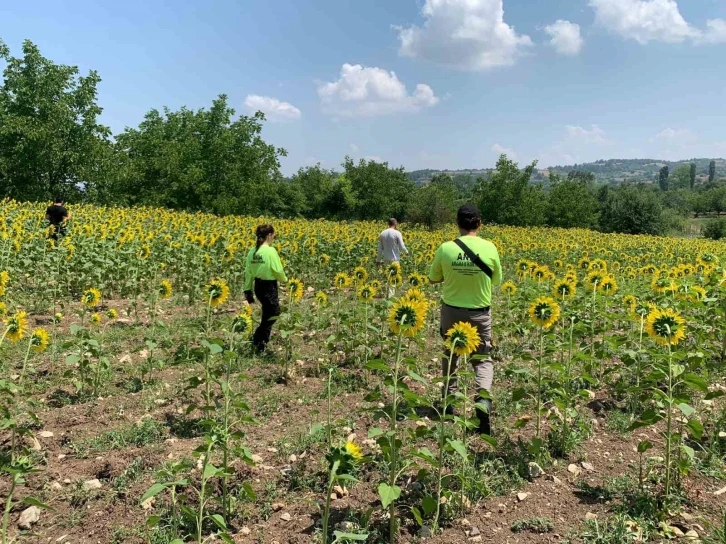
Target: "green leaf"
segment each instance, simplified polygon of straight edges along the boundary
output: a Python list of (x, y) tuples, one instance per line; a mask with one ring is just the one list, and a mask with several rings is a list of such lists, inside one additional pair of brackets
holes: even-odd
[(512, 397), (512, 402), (516, 402), (523, 399), (527, 397), (527, 393), (525, 389), (521, 388), (520, 388), (513, 390)]
[(209, 479), (214, 477), (218, 474), (219, 470), (213, 465), (210, 463), (205, 466), (203, 476), (204, 479)]
[(379, 496), (381, 500), (382, 506), (385, 509), (392, 503), (400, 497), (401, 492), (401, 488), (397, 486), (390, 486), (386, 483), (381, 483), (378, 488)]
[(447, 442), (449, 446), (453, 449), (461, 456), (464, 461), (468, 460), (468, 455), (465, 444), (460, 440), (454, 440), (448, 439)]
[(411, 511), (413, 516), (418, 525), (421, 526), (423, 525), (423, 519), (421, 513), (418, 508), (412, 506)]
[(422, 500), (422, 505), (424, 512), (427, 516), (435, 512), (437, 505), (437, 501), (434, 497), (430, 496), (425, 496)]
[(683, 452), (687, 455), (691, 462), (693, 461), (695, 457), (695, 453), (694, 449), (690, 447), (685, 445), (681, 445), (680, 447)]
[(336, 538), (336, 542), (341, 539), (344, 540), (360, 541), (363, 542), (367, 541), (369, 535), (367, 534), (344, 533), (340, 531), (334, 531), (334, 535)]
[(161, 520), (161, 516), (156, 515), (152, 515), (147, 518), (146, 523), (147, 527), (152, 528), (158, 526)]
[(682, 381), (692, 388), (696, 390), (705, 394), (708, 393), (708, 385), (706, 381), (701, 377), (693, 373), (688, 373), (682, 376)]
[(369, 361), (365, 366), (369, 370), (377, 370), (385, 372), (390, 372), (390, 368), (383, 360), (378, 359)]
[(695, 408), (685, 403), (681, 403), (677, 405), (677, 406), (683, 414), (687, 417), (689, 417), (696, 412)]
[(25, 497), (22, 501), (25, 505), (35, 506), (42, 509), (48, 510), (52, 510), (54, 509), (50, 506), (33, 497)]
[(142, 503), (164, 491), (168, 486), (165, 484), (155, 483), (150, 487), (142, 497), (140, 501)]
[(220, 529), (225, 530), (227, 529), (226, 523), (223, 517), (219, 514), (212, 514), (210, 517), (212, 520)]
[(644, 441), (639, 442), (637, 447), (637, 451), (639, 454), (643, 454), (649, 450), (653, 447), (653, 443), (647, 440), (642, 440)]
[(725, 395), (726, 395), (723, 391), (712, 391), (714, 392), (709, 392), (704, 398), (704, 400), (713, 400), (721, 397)]
[(690, 419), (686, 425), (686, 426), (690, 431), (693, 437), (699, 440), (701, 439), (703, 434), (704, 428), (700, 421), (696, 419)]

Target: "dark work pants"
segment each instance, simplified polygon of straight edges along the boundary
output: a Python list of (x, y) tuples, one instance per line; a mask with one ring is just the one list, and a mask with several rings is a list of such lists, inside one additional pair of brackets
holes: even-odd
[(262, 316), (260, 325), (256, 330), (253, 336), (253, 344), (258, 351), (264, 351), (270, 339), (272, 328), (275, 321), (280, 314), (280, 307), (278, 293), (278, 282), (274, 280), (266, 280), (256, 279), (254, 286), (255, 295), (262, 307)]

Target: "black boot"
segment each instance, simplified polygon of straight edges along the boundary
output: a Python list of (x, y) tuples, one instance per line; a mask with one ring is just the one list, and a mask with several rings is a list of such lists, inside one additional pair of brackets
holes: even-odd
[(483, 405), (488, 409), (484, 410), (477, 408), (475, 409), (476, 417), (478, 418), (479, 422), (478, 430), (479, 434), (485, 434), (491, 437), (491, 426), (490, 415), (492, 403), (490, 399), (478, 399), (477, 404)]

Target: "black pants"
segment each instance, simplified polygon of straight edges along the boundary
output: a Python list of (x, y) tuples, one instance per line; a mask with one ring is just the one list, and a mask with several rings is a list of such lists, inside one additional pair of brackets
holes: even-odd
[(259, 351), (264, 351), (270, 339), (272, 328), (276, 319), (280, 314), (280, 307), (278, 293), (278, 282), (274, 280), (267, 280), (255, 279), (254, 292), (262, 307), (262, 316), (260, 325), (256, 330), (253, 336), (253, 345)]

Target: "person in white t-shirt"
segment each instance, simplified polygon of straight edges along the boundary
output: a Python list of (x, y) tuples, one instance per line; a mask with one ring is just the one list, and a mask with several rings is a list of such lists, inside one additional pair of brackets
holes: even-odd
[(395, 218), (391, 218), (388, 223), (389, 227), (381, 233), (379, 237), (377, 257), (376, 261), (378, 265), (387, 264), (400, 261), (401, 253), (408, 255), (408, 251), (404, 243), (403, 238), (398, 228), (398, 223)]

